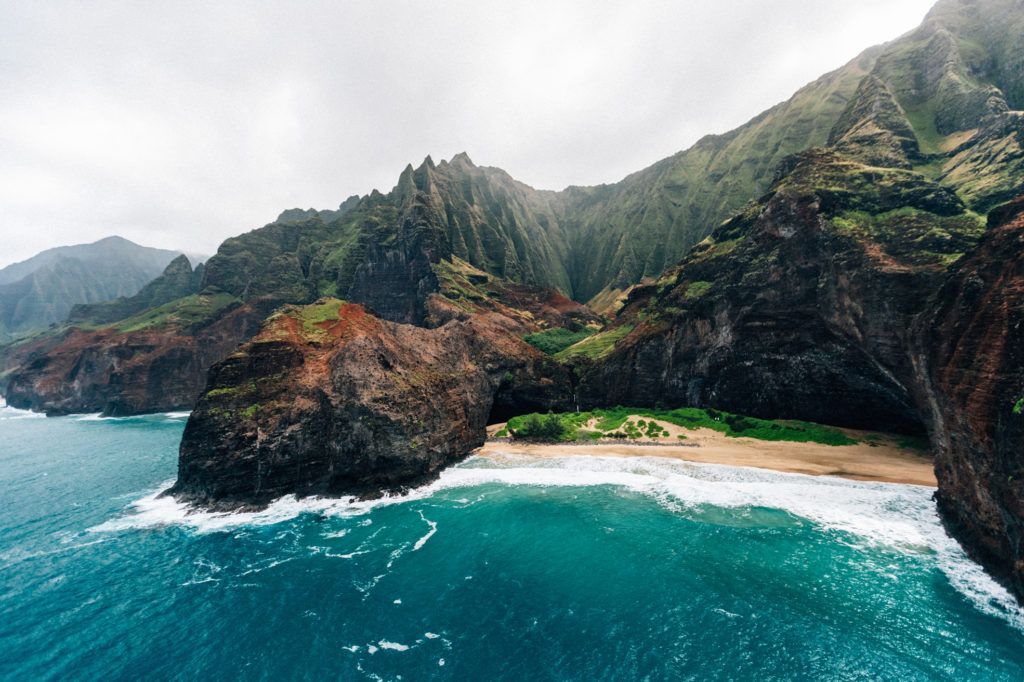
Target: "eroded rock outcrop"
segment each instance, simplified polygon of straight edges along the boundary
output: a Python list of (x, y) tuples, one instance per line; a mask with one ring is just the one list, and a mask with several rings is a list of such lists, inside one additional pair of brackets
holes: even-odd
[(971, 554), (1012, 588), (1019, 598), (1024, 598), (1024, 196), (990, 214), (990, 229), (976, 249), (954, 267), (953, 274), (937, 294), (934, 305), (922, 319), (918, 361), (922, 376), (924, 409), (930, 420), (939, 486), (937, 498), (944, 519)]
[(984, 229), (951, 192), (911, 171), (865, 165), (828, 150), (815, 150), (791, 159), (771, 193), (719, 229), (678, 267), (667, 272), (657, 283), (636, 290), (617, 321), (618, 328), (627, 332), (605, 359), (585, 365), (580, 395), (584, 405), (698, 405), (772, 418), (797, 418), (839, 425), (920, 433), (924, 429), (913, 397), (914, 371), (908, 353), (913, 319), (945, 278), (946, 262), (972, 247)]
[(310, 306), (283, 309), (271, 317), (257, 336), (212, 369), (208, 387), (188, 422), (181, 446), (178, 481), (170, 492), (180, 499), (208, 507), (231, 508), (262, 505), (285, 494), (374, 494), (423, 482), (483, 443), (486, 421), (496, 401), (510, 401), (530, 409), (568, 408), (572, 393), (569, 372), (519, 339), (520, 324), (496, 313), (479, 314), (432, 329), (384, 321), (360, 306), (326, 298)]
[[(11, 406), (55, 415), (96, 412), (117, 416), (172, 410), (190, 409), (205, 385), (206, 373), (211, 365), (231, 352), (241, 341), (255, 333), (267, 311), (257, 306), (226, 302), (215, 319), (198, 330), (192, 330), (178, 320), (132, 329), (109, 327), (97, 329), (71, 328), (58, 337), (48, 337), (18, 347), (7, 361), (16, 367), (7, 377), (6, 400)], [(199, 302), (207, 297), (195, 297)]]

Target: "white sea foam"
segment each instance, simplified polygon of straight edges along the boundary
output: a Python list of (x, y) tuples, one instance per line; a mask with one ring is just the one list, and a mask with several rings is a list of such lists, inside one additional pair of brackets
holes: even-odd
[(24, 410), (8, 406), (5, 402), (0, 401), (0, 421), (31, 418), (45, 418), (46, 415), (40, 412), (35, 412), (28, 410)]
[(380, 640), (378, 643), (379, 647), (384, 650), (403, 651), (407, 651), (410, 647), (407, 645), (402, 644), (385, 640)]
[(109, 421), (114, 422), (126, 420), (162, 418), (171, 421), (178, 421), (189, 418), (191, 411), (168, 411), (170, 412), (153, 413), (136, 415), (118, 416), (105, 416), (101, 413), (76, 414), (68, 416), (79, 421)]
[[(990, 578), (942, 528), (930, 487), (857, 481), (831, 477), (818, 477), (748, 468), (688, 463), (660, 457), (625, 458), (577, 457), (553, 459), (510, 457), (500, 464), (477, 458), (443, 472), (438, 480), (399, 496), (388, 496), (375, 500), (283, 497), (260, 512), (226, 513), (190, 512), (186, 506), (155, 492), (134, 502), (130, 513), (89, 529), (100, 532), (173, 524), (187, 525), (199, 532), (221, 531), (244, 525), (275, 524), (308, 512), (337, 517), (360, 515), (382, 506), (419, 501), (445, 490), (493, 485), (555, 487), (615, 486), (654, 498), (671, 511), (699, 511), (703, 508), (775, 508), (815, 523), (824, 529), (849, 534), (860, 542), (891, 547), (906, 552), (931, 556), (953, 586), (982, 611), (1002, 617), (1024, 628), (1024, 613), (1007, 590)], [(411, 548), (417, 551), (436, 533), (436, 524), (418, 512), (430, 528)]]

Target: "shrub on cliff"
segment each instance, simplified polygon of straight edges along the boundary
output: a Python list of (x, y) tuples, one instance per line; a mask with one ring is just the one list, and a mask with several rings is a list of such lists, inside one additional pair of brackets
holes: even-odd
[(542, 415), (536, 414), (530, 414), (525, 419), (521, 426), (512, 431), (512, 439), (540, 442), (558, 442), (564, 440), (567, 430), (559, 415), (553, 414)]

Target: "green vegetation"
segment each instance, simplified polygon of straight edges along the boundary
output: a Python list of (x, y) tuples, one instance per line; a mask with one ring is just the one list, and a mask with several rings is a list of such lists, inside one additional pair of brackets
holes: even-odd
[(468, 262), (456, 257), (449, 260), (441, 260), (431, 266), (438, 279), (441, 294), (462, 309), (468, 312), (474, 312), (478, 304), (486, 300), (486, 295), (473, 280), (482, 284), (487, 282), (490, 278), (485, 272), (476, 268)]
[(206, 393), (206, 397), (214, 397), (230, 395), (236, 393), (239, 389), (235, 387), (222, 387), (220, 388), (212, 389)]
[(542, 415), (534, 413), (524, 417), (512, 432), (512, 437), (517, 440), (522, 440), (544, 442), (559, 442), (566, 439), (567, 427), (559, 415), (553, 414)]
[(921, 152), (925, 154), (932, 154), (940, 151), (945, 137), (937, 131), (935, 122), (936, 108), (936, 101), (932, 99), (915, 108), (908, 108), (905, 112), (908, 121), (913, 129)]
[(238, 302), (237, 298), (225, 292), (206, 292), (198, 294), (194, 294), (148, 310), (119, 322), (113, 327), (120, 332), (132, 332), (150, 328), (161, 328), (174, 325), (184, 328), (209, 321), (219, 313)]
[(903, 207), (874, 215), (861, 211), (846, 211), (834, 217), (831, 222), (840, 231), (862, 239), (869, 239), (879, 244), (887, 254), (902, 261), (917, 264), (948, 264), (973, 247), (985, 231), (985, 222), (983, 218), (969, 211), (953, 216), (939, 216), (926, 211), (909, 207)]
[[(110, 301), (125, 293), (134, 294), (160, 275), (169, 263), (175, 262), (175, 252), (142, 247), (119, 237), (110, 237), (93, 243), (48, 249), (24, 261), (0, 268), (0, 343), (27, 338), (55, 324), (62, 325), (72, 313), (101, 304), (85, 304), (86, 301)], [(128, 316), (123, 314), (103, 321), (107, 323)], [(83, 321), (73, 314), (71, 323), (78, 324)], [(179, 256), (190, 272), (187, 259)]]
[(563, 328), (553, 328), (523, 336), (525, 341), (539, 350), (549, 355), (555, 355), (561, 351), (593, 335), (596, 330), (589, 328), (583, 328), (577, 331), (573, 331)]
[(1017, 400), (1013, 408), (1013, 413), (1019, 415), (1024, 414), (1024, 397)]
[(301, 322), (304, 335), (308, 338), (319, 339), (326, 337), (327, 332), (319, 326), (330, 321), (338, 320), (339, 311), (344, 302), (335, 298), (323, 298), (312, 304), (296, 308), (296, 315)]
[(629, 334), (635, 328), (627, 323), (593, 335), (580, 341), (557, 353), (555, 357), (561, 360), (568, 360), (578, 358), (587, 358), (593, 360), (599, 359), (611, 352), (617, 342)]
[[(809, 422), (790, 420), (765, 420), (712, 409), (692, 408), (679, 408), (670, 410), (617, 407), (576, 413), (565, 413), (546, 415), (532, 414), (515, 417), (508, 422), (506, 429), (515, 438), (564, 442), (595, 438), (595, 430), (604, 438), (614, 439), (667, 438), (670, 434), (658, 421), (688, 429), (709, 428), (730, 437), (742, 437), (773, 441), (811, 442), (837, 446), (854, 444), (858, 442), (838, 429)], [(594, 425), (584, 429), (592, 420)]]
[(687, 300), (691, 300), (699, 298), (709, 291), (713, 285), (713, 283), (709, 281), (691, 281), (688, 285), (684, 294), (684, 298)]

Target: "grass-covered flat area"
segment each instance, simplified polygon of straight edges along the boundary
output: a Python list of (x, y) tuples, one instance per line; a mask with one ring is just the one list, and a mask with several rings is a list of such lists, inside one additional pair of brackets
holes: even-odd
[(694, 463), (760, 468), (798, 474), (838, 476), (853, 479), (930, 486), (936, 486), (933, 463), (927, 443), (923, 438), (837, 428), (809, 422), (790, 420), (767, 420), (710, 409), (691, 408), (655, 409), (619, 407), (576, 413), (522, 415), (489, 429), (492, 437), (476, 454), (496, 458), (559, 458), (579, 456), (618, 457), (661, 457)]
[(794, 420), (769, 420), (739, 415), (719, 410), (687, 407), (668, 410), (622, 407), (556, 414), (529, 414), (512, 418), (495, 436), (542, 442), (598, 441), (603, 439), (666, 442), (679, 442), (686, 439), (685, 430), (710, 429), (731, 437), (740, 437), (771, 441), (807, 442), (838, 446), (855, 444), (859, 441), (839, 429), (814, 423)]
[(204, 292), (184, 297), (158, 307), (149, 309), (116, 323), (113, 327), (119, 332), (133, 332), (151, 328), (161, 328), (171, 324), (186, 327), (207, 322), (227, 307), (239, 302), (239, 299), (225, 292)]

